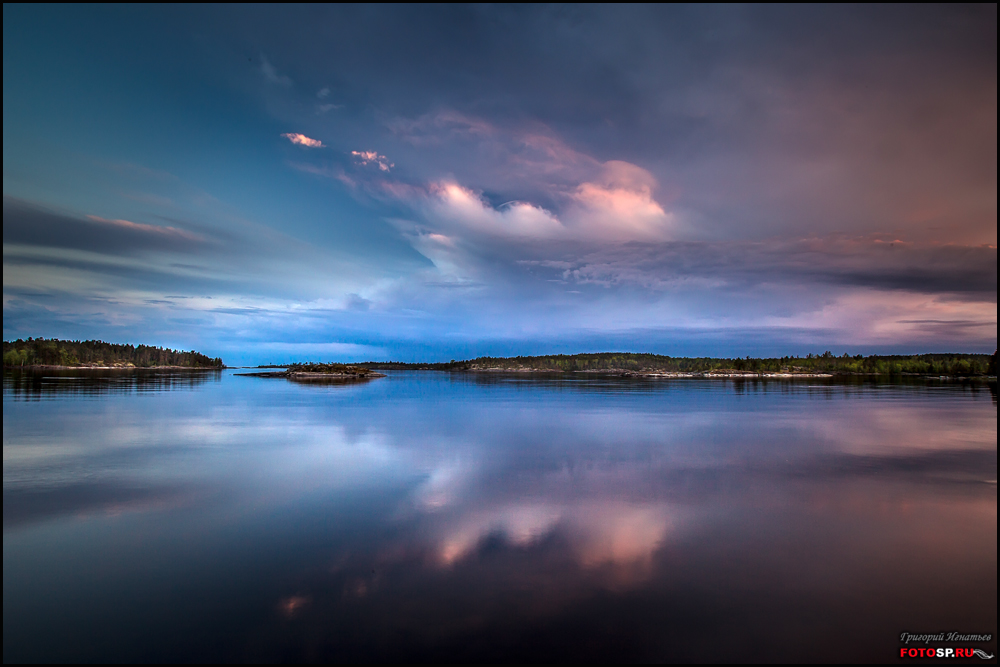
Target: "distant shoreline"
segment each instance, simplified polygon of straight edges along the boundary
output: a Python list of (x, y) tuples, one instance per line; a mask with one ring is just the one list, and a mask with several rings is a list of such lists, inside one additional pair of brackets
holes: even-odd
[(185, 366), (102, 366), (78, 365), (69, 366), (67, 365), (52, 365), (37, 364), (33, 365), (13, 366), (4, 366), (4, 370), (121, 370), (179, 370), (202, 371), (217, 371), (222, 370), (227, 367)]
[(370, 361), (357, 364), (374, 370), (428, 370), (457, 372), (552, 373), (594, 373), (644, 377), (679, 378), (757, 378), (900, 377), (975, 377), (984, 378), (996, 376), (996, 354), (935, 353), (914, 355), (835, 355), (828, 351), (820, 355), (750, 358), (676, 357), (646, 353), (611, 352), (507, 357), (480, 357), (473, 359), (434, 363), (382, 362)]
[[(748, 372), (732, 371), (683, 372), (617, 369), (567, 370), (539, 368), (508, 368), (498, 367), (452, 368), (448, 369), (414, 366), (412, 367), (385, 369), (399, 371), (429, 371), (477, 374), (524, 374), (606, 376), (658, 379), (711, 379), (726, 380), (782, 379), (877, 378), (898, 377), (949, 380), (963, 380), (996, 381), (996, 375), (945, 375), (921, 373), (901, 373), (892, 375), (875, 373)], [(384, 374), (367, 368), (360, 364), (345, 372), (310, 372), (287, 370), (234, 373), (242, 377), (281, 378), (302, 382), (355, 382), (388, 377)], [(216, 372), (233, 367), (157, 366), (142, 367), (134, 366), (77, 366), (55, 365), (25, 365), (21, 366), (5, 366), (3, 371), (161, 371)], [(274, 365), (255, 368), (288, 368)]]
[(587, 370), (576, 370), (568, 371), (526, 368), (520, 369), (496, 368), (477, 368), (473, 369), (464, 369), (457, 372), (518, 373), (571, 373), (597, 375), (614, 375), (624, 377), (698, 378), (757, 378), (761, 377), (774, 378), (826, 378), (839, 376), (832, 373), (766, 373), (744, 372), (698, 372), (638, 371), (619, 369)]
[[(529, 374), (548, 375), (580, 375), (664, 379), (733, 379), (740, 380), (763, 379), (785, 379), (908, 378), (919, 378), (933, 380), (995, 381), (997, 376), (989, 375), (945, 375), (918, 373), (882, 374), (874, 373), (792, 373), (716, 372), (696, 372), (690, 373), (678, 372), (639, 371), (608, 369), (600, 370), (573, 370), (567, 371), (552, 369), (526, 368), (475, 368), (467, 369), (403, 368), (388, 369), (405, 372), (438, 372), (478, 374), (502, 374), (525, 375)], [(262, 373), (244, 375), (266, 375)]]
[[(684, 372), (629, 370), (622, 369), (578, 370), (565, 371), (554, 369), (522, 368), (481, 368), (457, 369), (446, 372), (488, 373), (531, 373), (609, 375), (625, 377), (686, 378), (717, 378), (721, 379), (732, 378), (805, 378), (892, 377), (888, 374), (868, 373), (860, 373), (760, 372), (716, 371), (710, 372)], [(962, 379), (995, 379), (995, 376), (976, 375), (972, 376), (942, 375), (922, 373), (898, 373), (897, 377), (912, 377)], [(440, 370), (438, 369), (395, 369), (399, 370)]]

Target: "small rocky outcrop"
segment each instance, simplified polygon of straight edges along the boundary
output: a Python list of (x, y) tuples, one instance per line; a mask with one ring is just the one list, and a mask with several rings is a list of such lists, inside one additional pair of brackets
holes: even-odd
[(364, 367), (332, 363), (326, 364), (316, 363), (290, 365), (285, 375), (290, 379), (306, 380), (313, 379), (333, 379), (358, 380), (385, 377), (384, 374), (376, 372)]
[(319, 363), (290, 364), (285, 371), (246, 373), (241, 375), (260, 377), (285, 378), (290, 380), (304, 382), (347, 382), (360, 381), (383, 377), (386, 375), (363, 367), (333, 363), (325, 364)]

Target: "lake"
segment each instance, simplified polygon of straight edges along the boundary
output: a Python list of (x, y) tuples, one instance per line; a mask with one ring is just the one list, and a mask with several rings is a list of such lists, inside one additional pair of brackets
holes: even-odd
[(992, 642), (940, 644), (997, 650), (997, 385), (916, 380), (901, 384), (813, 379), (752, 381), (396, 371), (364, 384), (323, 386), (236, 375), (231, 370), (201, 374), (84, 372), (3, 375), (3, 661), (540, 661), (899, 660), (900, 633), (990, 633)]

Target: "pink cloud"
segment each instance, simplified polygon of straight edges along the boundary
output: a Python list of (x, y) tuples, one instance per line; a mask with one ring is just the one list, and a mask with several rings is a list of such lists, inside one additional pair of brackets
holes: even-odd
[(816, 310), (785, 316), (773, 316), (762, 319), (766, 326), (827, 330), (841, 330), (857, 343), (884, 344), (901, 340), (920, 341), (932, 344), (944, 336), (963, 337), (995, 338), (997, 331), (997, 311), (995, 301), (957, 300), (921, 293), (891, 292), (867, 288), (851, 290), (821, 304)]
[(374, 151), (351, 151), (351, 154), (361, 166), (365, 166), (372, 164), (377, 166), (381, 171), (388, 172), (395, 166), (394, 163), (390, 163), (385, 155), (381, 155)]
[(653, 199), (652, 192), (655, 181), (649, 173), (637, 166), (622, 162), (608, 162), (597, 181), (580, 183), (572, 192), (564, 196), (568, 204), (560, 215), (530, 202), (514, 201), (495, 208), (472, 190), (454, 182), (432, 183), (429, 195), (424, 201), (426, 224), (433, 228), (442, 225), (457, 233), (463, 230), (505, 237), (558, 238), (600, 242), (661, 241), (671, 237), (674, 219)]
[[(489, 535), (500, 531), (514, 544), (527, 546), (558, 530), (564, 533), (578, 562), (585, 567), (612, 566), (616, 569), (625, 568), (625, 574), (633, 575), (620, 583), (638, 582), (645, 578), (654, 555), (669, 538), (677, 523), (676, 511), (662, 503), (637, 504), (604, 499), (597, 501), (531, 504), (499, 504), (464, 513), (447, 513), (436, 520), (436, 559), (443, 566), (452, 566), (466, 557)], [(422, 508), (429, 513), (440, 513), (443, 505), (426, 506)]]
[[(488, 154), (493, 167), (484, 173), (474, 165), (464, 165), (460, 162), (445, 167), (463, 173), (466, 183), (440, 182), (431, 185), (431, 208), (434, 215), (425, 222), (432, 228), (443, 221), (494, 235), (543, 238), (554, 237), (593, 242), (660, 241), (675, 238), (678, 225), (674, 215), (666, 211), (654, 196), (659, 184), (650, 172), (637, 165), (615, 160), (604, 162), (573, 148), (543, 125), (536, 123), (513, 127), (502, 127), (449, 109), (412, 120), (396, 120), (389, 127), (413, 145), (429, 147), (453, 142), (474, 143), (476, 154)], [(482, 200), (467, 183), (480, 181), (489, 191), (516, 193), (517, 201), (496, 209)], [(548, 203), (546, 209), (535, 202)]]
[(574, 205), (567, 212), (566, 219), (572, 221), (579, 234), (586, 237), (609, 240), (665, 240), (670, 237), (674, 220), (653, 197), (653, 191), (657, 184), (655, 178), (647, 171), (635, 165), (621, 161), (608, 161), (603, 166), (601, 176), (594, 182), (586, 182), (579, 185), (571, 196)]
[(314, 139), (311, 138), (299, 133), (283, 133), (281, 136), (286, 138), (294, 144), (301, 145), (306, 147), (315, 148), (323, 147), (324, 146), (320, 140)]

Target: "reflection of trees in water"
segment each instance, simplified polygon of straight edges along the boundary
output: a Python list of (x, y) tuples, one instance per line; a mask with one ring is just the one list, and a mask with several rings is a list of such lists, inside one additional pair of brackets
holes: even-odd
[(50, 370), (5, 370), (3, 377), (3, 393), (24, 400), (61, 395), (89, 395), (124, 394), (188, 389), (210, 382), (219, 382), (222, 374), (220, 370), (158, 370), (124, 369), (120, 370), (56, 369)]
[(869, 396), (889, 388), (896, 389), (902, 388), (919, 393), (938, 392), (943, 389), (976, 395), (983, 391), (988, 384), (995, 393), (995, 384), (991, 384), (984, 378), (942, 378), (911, 376), (888, 377), (870, 376), (835, 376), (826, 378), (729, 378), (736, 394), (744, 394), (774, 392), (807, 394), (813, 396)]
[[(936, 392), (946, 389), (975, 396), (989, 388), (996, 404), (996, 383), (982, 378), (932, 378), (916, 376), (850, 376), (783, 378), (752, 377), (740, 378), (674, 378), (595, 373), (466, 371), (449, 374), (451, 381), (457, 383), (470, 383), (480, 386), (499, 386), (525, 389), (540, 388), (591, 393), (662, 392), (695, 386), (709, 390), (716, 388), (740, 394), (754, 394), (775, 393), (833, 397), (856, 396), (868, 396), (889, 388), (906, 388), (917, 393)], [(402, 371), (406, 373), (438, 373), (442, 371)]]
[(469, 382), (479, 386), (502, 386), (506, 388), (535, 389), (539, 388), (588, 392), (608, 392), (618, 394), (625, 392), (653, 392), (666, 383), (639, 377), (623, 377), (619, 375), (590, 373), (531, 372), (474, 371), (468, 372), (451, 373), (450, 377), (453, 382)]

